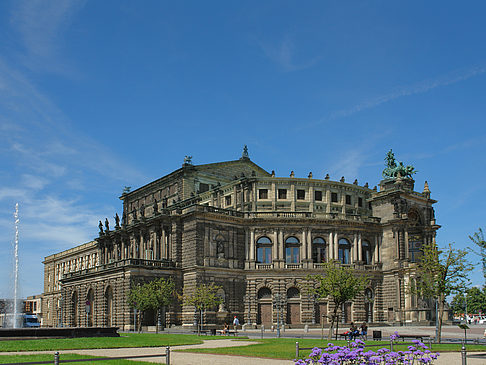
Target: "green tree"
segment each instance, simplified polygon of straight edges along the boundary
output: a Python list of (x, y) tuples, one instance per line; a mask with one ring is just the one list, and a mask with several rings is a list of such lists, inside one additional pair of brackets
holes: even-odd
[(182, 300), (185, 305), (190, 305), (195, 306), (199, 313), (201, 319), (200, 324), (198, 327), (198, 336), (202, 328), (204, 319), (203, 318), (204, 312), (209, 309), (213, 308), (217, 306), (222, 302), (222, 298), (216, 294), (221, 287), (212, 283), (210, 284), (201, 284), (197, 286), (195, 292), (191, 293), (186, 293), (182, 296)]
[(465, 309), (466, 299), (463, 293), (459, 293), (461, 294), (456, 294), (453, 298), (450, 304), (451, 309), (452, 309), (454, 314), (457, 315), (465, 313)]
[(486, 287), (482, 290), (477, 287), (473, 287), (467, 290), (467, 304), (468, 312), (474, 314), (482, 313), (486, 313)]
[(353, 299), (364, 291), (365, 287), (369, 284), (369, 278), (364, 275), (356, 274), (353, 269), (341, 265), (336, 261), (331, 261), (324, 264), (322, 274), (307, 276), (307, 280), (313, 280), (316, 284), (315, 292), (319, 298), (328, 298), (334, 303), (334, 308), (331, 317), (331, 326), (329, 331), (328, 338), (331, 339), (334, 332), (334, 326), (337, 325), (336, 330), (336, 339), (338, 331), (338, 315), (341, 308), (345, 303)]
[(485, 240), (483, 232), (481, 228), (479, 228), (477, 233), (476, 231), (472, 236), (469, 236), (470, 240), (474, 242), (479, 248), (479, 251), (478, 251), (471, 249), (474, 252), (478, 254), (481, 258), (482, 263), (483, 277), (485, 281), (485, 286), (486, 284), (486, 240)]
[(132, 286), (128, 294), (127, 301), (128, 304), (137, 311), (137, 316), (138, 328), (133, 330), (140, 331), (144, 312), (149, 309), (149, 306), (147, 298), (147, 288), (145, 285), (137, 284)]
[(130, 306), (137, 309), (139, 316), (139, 329), (141, 328), (141, 324), (144, 313), (148, 310), (153, 310), (156, 322), (156, 332), (158, 332), (160, 322), (161, 314), (165, 311), (167, 306), (171, 303), (174, 298), (175, 292), (175, 285), (172, 279), (158, 278), (142, 285), (139, 284), (132, 287), (128, 295), (128, 302)]
[(416, 281), (416, 287), (411, 289), (423, 297), (436, 299), (438, 307), (438, 342), (441, 342), (442, 319), (447, 296), (463, 292), (468, 284), (468, 273), (473, 269), (466, 259), (467, 251), (465, 250), (454, 249), (451, 244), (444, 250), (439, 249), (434, 242), (422, 246), (423, 255), (417, 265), (417, 271), (418, 277)]

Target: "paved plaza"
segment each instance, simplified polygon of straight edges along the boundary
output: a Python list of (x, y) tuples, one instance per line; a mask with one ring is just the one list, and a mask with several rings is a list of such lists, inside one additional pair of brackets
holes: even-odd
[[(236, 341), (232, 338), (213, 340), (204, 340), (204, 344), (171, 347), (171, 365), (201, 365), (205, 364), (218, 365), (230, 364), (235, 365), (251, 364), (260, 365), (275, 365), (279, 364), (288, 365), (294, 364), (294, 361), (239, 356), (200, 354), (185, 352), (180, 352), (180, 350), (200, 348), (214, 348), (243, 346), (255, 343), (252, 339), (261, 337), (261, 330), (240, 331), (240, 335), (245, 335), (251, 338), (247, 341)], [(88, 350), (63, 350), (59, 352), (62, 360), (62, 354), (73, 353), (84, 355), (113, 357), (134, 356), (141, 356), (145, 355), (150, 357), (135, 359), (141, 361), (166, 364), (166, 357), (153, 357), (158, 354), (165, 354), (165, 347), (151, 347), (147, 348), (92, 349)], [(434, 327), (418, 327), (370, 327), (370, 333), (374, 330), (381, 330), (385, 339), (396, 330), (402, 334), (428, 335), (433, 337), (435, 331)], [(301, 337), (312, 338), (320, 338), (321, 329), (314, 328), (307, 332), (302, 329), (288, 329), (282, 332), (283, 337), (295, 337), (297, 342)], [(461, 364), (461, 353), (442, 353), (435, 364), (440, 365), (446, 365)], [(467, 365), (486, 365), (486, 344), (485, 351), (470, 353), (467, 359)], [(445, 326), (443, 330), (443, 338), (460, 340), (464, 332), (455, 326)], [(468, 338), (482, 340), (486, 326), (472, 326), (468, 333)], [(264, 338), (276, 337), (276, 331), (265, 331)], [(43, 351), (38, 353), (54, 353), (51, 351)], [(22, 354), (28, 354), (34, 352), (22, 352)], [(1, 353), (4, 355), (17, 353)], [(327, 343), (327, 339), (323, 342)]]

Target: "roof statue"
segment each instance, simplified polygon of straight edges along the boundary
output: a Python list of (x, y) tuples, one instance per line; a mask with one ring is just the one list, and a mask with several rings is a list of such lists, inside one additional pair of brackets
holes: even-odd
[(412, 175), (417, 172), (414, 167), (410, 165), (404, 166), (403, 162), (398, 162), (398, 166), (391, 148), (385, 157), (386, 167), (382, 173), (383, 178), (387, 179), (396, 178), (412, 178)]
[(248, 149), (247, 145), (244, 145), (244, 146), (241, 159), (249, 159)]
[(184, 158), (184, 160), (183, 164), (186, 165), (192, 165), (192, 156), (190, 156), (186, 155)]

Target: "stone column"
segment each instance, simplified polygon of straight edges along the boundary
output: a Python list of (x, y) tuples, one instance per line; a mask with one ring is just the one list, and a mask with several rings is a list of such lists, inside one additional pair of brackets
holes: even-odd
[(296, 209), (296, 194), (295, 185), (293, 182), (290, 187), (290, 191), (291, 205), (291, 211), (295, 211)]
[(236, 184), (233, 188), (233, 197), (234, 201), (232, 202), (232, 206), (234, 210), (237, 210), (237, 191)]
[(306, 229), (303, 229), (302, 234), (302, 242), (300, 250), (301, 256), (301, 261), (309, 259), (308, 258), (308, 251), (307, 247), (308, 245), (307, 238)]
[(352, 248), (353, 248), (351, 256), (352, 257), (352, 261), (353, 263), (358, 261), (358, 233), (355, 233), (353, 239), (353, 243)]
[(358, 261), (362, 262), (363, 261), (362, 254), (362, 237), (361, 233), (358, 233), (358, 247), (357, 245), (358, 253)]
[(337, 260), (339, 258), (338, 249), (338, 234), (336, 231), (334, 234), (334, 258)]
[(375, 264), (378, 262), (378, 235), (375, 235), (374, 240), (373, 259), (372, 263)]
[(333, 233), (331, 232), (330, 231), (329, 235), (327, 247), (327, 261), (334, 259), (334, 248)]
[(404, 234), (405, 252), (405, 256), (404, 256), (407, 260), (409, 257), (409, 241), (408, 232), (409, 231), (405, 230)]
[(257, 195), (256, 182), (253, 182), (252, 190), (253, 194), (252, 201), (252, 209), (255, 213), (257, 210), (256, 203), (257, 199)]
[(255, 261), (255, 231), (256, 230), (252, 229), (250, 231), (250, 261)]
[(249, 236), (248, 231), (249, 230), (245, 229), (245, 261), (248, 261), (250, 259), (249, 248)]
[[(284, 238), (284, 234), (282, 230), (280, 230), (279, 235), (279, 258), (284, 264), (285, 262), (285, 247)], [(283, 265), (283, 263), (281, 267), (285, 267)]]
[(314, 188), (313, 186), (309, 186), (309, 198), (308, 196), (309, 204), (309, 211), (312, 212), (314, 211), (314, 200), (315, 196), (314, 195)]
[(325, 193), (326, 193), (326, 198), (325, 196), (326, 202), (326, 213), (330, 213), (331, 211), (331, 192), (328, 188)]
[(311, 261), (312, 263), (312, 235), (311, 228), (309, 228), (307, 232), (307, 257), (310, 263)]

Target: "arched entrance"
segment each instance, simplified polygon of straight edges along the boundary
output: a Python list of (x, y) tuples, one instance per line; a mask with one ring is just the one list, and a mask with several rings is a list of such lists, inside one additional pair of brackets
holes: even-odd
[(292, 287), (287, 290), (287, 317), (286, 324), (301, 324), (300, 313), (300, 293), (299, 289), (295, 287)]
[(74, 291), (71, 298), (71, 323), (73, 327), (77, 327), (78, 325), (78, 295), (77, 291)]
[(94, 291), (93, 289), (89, 289), (86, 299), (85, 308), (87, 316), (87, 325), (88, 327), (92, 327), (94, 323), (93, 319), (95, 314), (94, 311)]
[(106, 323), (107, 327), (112, 327), (113, 325), (113, 291), (111, 286), (107, 286), (105, 293), (106, 309)]
[(372, 290), (368, 287), (365, 291), (364, 295), (365, 315), (366, 321), (369, 323), (373, 322), (373, 306), (374, 296)]
[(257, 323), (262, 324), (266, 326), (271, 326), (273, 322), (272, 315), (273, 315), (272, 310), (272, 293), (270, 289), (266, 287), (262, 287), (258, 292), (258, 314)]

